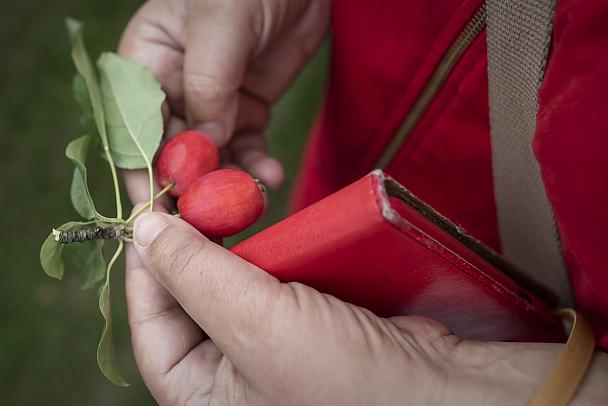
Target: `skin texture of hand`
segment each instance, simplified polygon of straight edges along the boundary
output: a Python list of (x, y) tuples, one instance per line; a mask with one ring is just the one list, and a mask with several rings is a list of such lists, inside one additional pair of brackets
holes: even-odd
[[(278, 162), (267, 155), (264, 131), (269, 121), (271, 105), (278, 99), (317, 48), (329, 28), (330, 0), (150, 0), (143, 5), (130, 22), (123, 34), (118, 54), (148, 66), (160, 82), (167, 95), (167, 102), (164, 107), (168, 135), (190, 128), (198, 129), (211, 135), (222, 149), (224, 161), (242, 168), (272, 188), (278, 187), (283, 179), (283, 170)], [(138, 171), (130, 171), (124, 175), (131, 200), (138, 203), (148, 198), (148, 186), (146, 178)]]
[[(494, 343), (460, 342), (443, 324), (421, 317), (380, 318), (362, 308), (346, 303), (298, 283), (282, 283), (267, 273), (208, 240), (182, 220), (162, 213), (141, 215), (134, 225), (134, 246), (128, 246), (126, 281), (128, 312), (136, 361), (146, 384), (160, 405), (374, 405), (421, 404), (514, 405), (528, 402), (557, 358), (563, 346), (554, 344)], [(575, 404), (601, 404), (607, 400), (608, 359), (598, 354), (576, 400)]]

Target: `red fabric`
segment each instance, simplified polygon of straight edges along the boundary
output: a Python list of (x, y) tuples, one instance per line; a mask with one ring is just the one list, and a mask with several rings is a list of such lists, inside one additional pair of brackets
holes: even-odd
[(449, 235), (398, 198), (390, 198), (385, 192), (383, 175), (378, 171), (366, 176), (350, 185), (253, 236), (232, 248), (233, 252), (284, 281), (298, 281), (347, 301), (367, 308), (382, 316), (414, 314), (430, 317), (445, 323), (460, 338), (480, 340), (531, 341), (563, 341), (563, 330), (560, 323), (544, 303), (506, 277), (493, 266)]
[[(433, 2), (386, 1), (380, 10), (375, 2), (351, 2), (336, 0), (334, 4), (332, 63), (329, 91), (320, 124), (309, 145), (299, 187), (294, 196), (293, 209), (297, 210), (356, 180), (375, 167), (375, 163), (400, 125), (444, 54), (483, 2), (479, 1), (446, 1), (442, 8)], [(390, 167), (388, 173), (422, 199), (496, 250), (500, 250), (493, 194), (488, 116), (487, 88), (485, 36), (481, 35), (467, 51)], [(368, 25), (362, 23), (370, 18)]]
[[(322, 115), (308, 146), (299, 183), (292, 200), (292, 209), (298, 210), (352, 182), (371, 170), (441, 58), (470, 18), (482, 4), (481, 0), (402, 1), (386, 0), (381, 2), (334, 0), (332, 64), (328, 92)], [(540, 94), (539, 124), (534, 144), (549, 198), (553, 206), (579, 308), (592, 322), (604, 349), (608, 348), (608, 269), (600, 258), (606, 246), (608, 189), (608, 160), (602, 159), (608, 148), (608, 51), (608, 3), (601, 0), (560, 0), (556, 10), (554, 42), (545, 79)], [(388, 173), (442, 213), (493, 248), (500, 250), (493, 191), (489, 131), (485, 39), (483, 33), (468, 49), (388, 169)]]
[(600, 0), (560, 0), (558, 6), (554, 28), (552, 52), (539, 96), (540, 102), (537, 131), (532, 144), (541, 167), (543, 180), (554, 211), (579, 310), (589, 318), (596, 331), (603, 349), (608, 350), (608, 266), (605, 259), (608, 239), (608, 88), (608, 2)]

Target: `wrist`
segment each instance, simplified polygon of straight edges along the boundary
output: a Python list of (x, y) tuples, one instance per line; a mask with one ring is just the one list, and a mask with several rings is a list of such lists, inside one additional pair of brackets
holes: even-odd
[[(443, 400), (445, 404), (460, 404), (481, 405), (490, 403), (494, 405), (525, 405), (529, 403), (548, 375), (564, 347), (563, 344), (541, 343), (523, 343), (481, 342), (463, 341), (452, 351), (446, 390)], [(608, 403), (608, 391), (605, 387), (608, 377), (608, 354), (597, 352), (585, 377), (572, 401), (572, 405), (604, 404)]]
[(448, 379), (445, 403), (454, 404), (482, 405), (490, 403), (494, 405), (526, 405), (530, 401), (557, 359), (561, 350), (562, 346), (558, 344), (484, 342), (463, 341), (455, 349), (450, 360), (450, 371)]

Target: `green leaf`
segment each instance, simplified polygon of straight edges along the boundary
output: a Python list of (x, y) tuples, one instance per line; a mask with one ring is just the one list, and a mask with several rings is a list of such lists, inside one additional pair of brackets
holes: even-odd
[(113, 383), (120, 386), (129, 386), (117, 366), (115, 350), (112, 333), (111, 299), (110, 296), (110, 277), (112, 266), (120, 254), (123, 248), (123, 242), (120, 240), (118, 248), (108, 265), (106, 279), (105, 283), (100, 290), (99, 303), (99, 308), (105, 320), (105, 326), (97, 350), (97, 360), (99, 368), (105, 377)]
[(73, 176), (71, 188), (71, 201), (76, 211), (83, 217), (87, 219), (94, 219), (97, 215), (94, 203), (89, 191), (87, 184), (87, 172), (85, 164), (88, 151), (90, 147), (95, 141), (92, 136), (86, 135), (69, 142), (65, 152), (66, 156), (76, 166)]
[(103, 53), (98, 62), (101, 80), (102, 97), (106, 120), (110, 150), (116, 166), (127, 169), (149, 168), (162, 136), (163, 130), (163, 122), (161, 107), (165, 97), (159, 83), (149, 69), (135, 62), (120, 57), (113, 53)]
[[(40, 262), (46, 274), (51, 277), (62, 280), (65, 268), (62, 255), (65, 245), (60, 244), (56, 241), (53, 232), (46, 239), (43, 244), (40, 251)], [(69, 222), (58, 227), (57, 230), (67, 231), (74, 229), (83, 224), (79, 222)]]
[(95, 208), (91, 196), (90, 196), (86, 182), (78, 168), (75, 168), (73, 173), (70, 194), (71, 200), (73, 206), (80, 216), (87, 219), (93, 219), (95, 216)]
[(106, 127), (104, 108), (100, 88), (95, 69), (90, 59), (84, 43), (82, 32), (82, 24), (78, 21), (70, 18), (66, 18), (66, 25), (71, 43), (73, 48), (71, 54), (73, 60), (77, 71), (82, 78), (86, 86), (93, 114), (93, 118), (97, 128), (97, 133), (100, 137), (103, 148), (103, 153), (109, 164), (113, 180), (117, 211), (116, 218), (122, 218), (122, 206), (118, 181), (117, 171), (110, 152)]
[(66, 18), (66, 25), (72, 46), (72, 50), (71, 55), (77, 70), (86, 86), (93, 114), (93, 118), (97, 128), (97, 132), (101, 140), (104, 155), (108, 161), (111, 170), (115, 193), (117, 213), (116, 218), (122, 218), (122, 207), (116, 169), (110, 153), (106, 127), (104, 110), (101, 92), (95, 69), (90, 59), (84, 43), (82, 32), (82, 24), (78, 21), (70, 18)]
[(67, 249), (66, 253), (69, 257), (71, 261), (77, 268), (82, 269), (85, 274), (85, 281), (82, 287), (84, 289), (89, 289), (93, 287), (99, 282), (103, 280), (106, 274), (106, 263), (103, 254), (104, 240), (96, 240), (94, 241), (88, 241), (81, 244), (71, 244), (66, 247)]
[(107, 134), (101, 92), (94, 66), (91, 61), (84, 43), (82, 32), (82, 24), (78, 21), (70, 18), (66, 18), (66, 25), (71, 43), (73, 47), (71, 55), (78, 72), (86, 86), (93, 114), (93, 118), (104, 147), (108, 145)]
[(62, 254), (64, 246), (56, 242), (53, 232), (46, 239), (43, 244), (40, 253), (40, 262), (46, 274), (51, 277), (61, 280), (64, 274), (64, 266)]
[(88, 89), (83, 77), (79, 74), (75, 74), (73, 81), (73, 89), (74, 97), (81, 109), (82, 115), (80, 121), (86, 133), (91, 134), (99, 135), (95, 122), (93, 114), (93, 109)]

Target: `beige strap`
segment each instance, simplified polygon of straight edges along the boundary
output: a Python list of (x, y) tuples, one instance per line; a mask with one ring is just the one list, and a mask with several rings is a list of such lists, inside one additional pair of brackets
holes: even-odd
[(572, 328), (568, 339), (562, 352), (553, 368), (531, 402), (529, 406), (556, 406), (567, 405), (573, 397), (584, 377), (593, 355), (595, 347), (595, 341), (593, 333), (585, 319), (573, 309), (564, 309), (557, 312), (561, 317), (569, 319), (572, 323)]
[(507, 258), (527, 272), (532, 279), (553, 291), (562, 301), (561, 306), (572, 306), (572, 298), (567, 270), (563, 261), (559, 239), (551, 207), (545, 192), (538, 165), (531, 146), (536, 127), (536, 116), (538, 108), (538, 90), (544, 74), (545, 64), (550, 46), (555, 0), (486, 0), (487, 18), (488, 72), (492, 157), (495, 194), (499, 229), (503, 253)]

